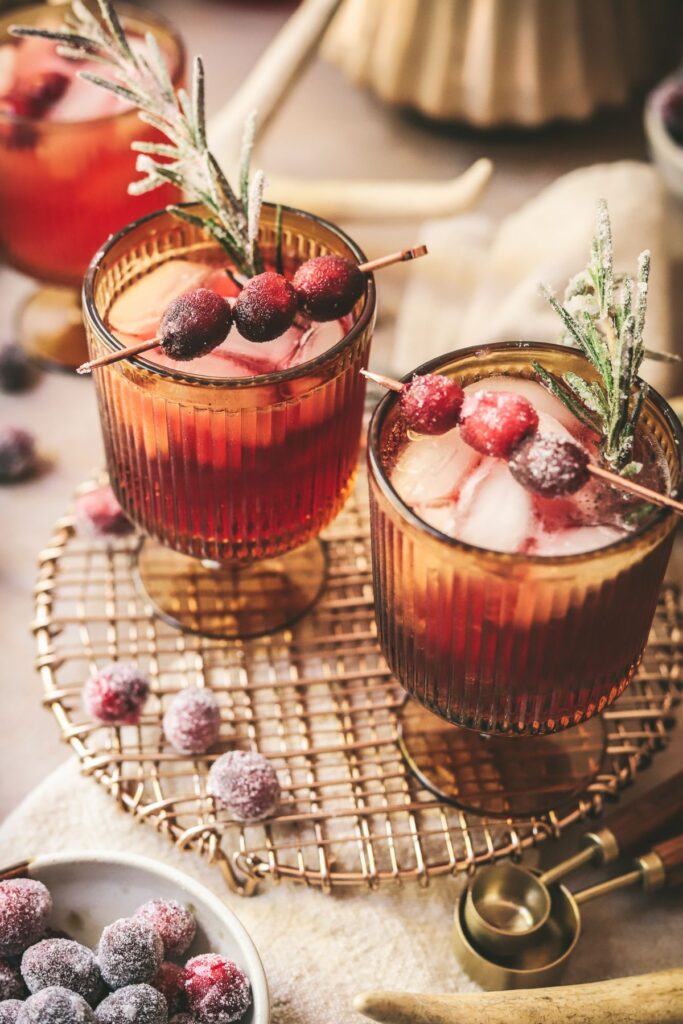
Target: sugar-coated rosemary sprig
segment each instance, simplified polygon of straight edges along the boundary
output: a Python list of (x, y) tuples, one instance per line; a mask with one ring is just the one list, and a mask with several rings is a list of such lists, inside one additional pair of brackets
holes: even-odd
[(206, 132), (203, 65), (200, 57), (194, 60), (191, 91), (174, 89), (164, 57), (154, 36), (150, 33), (132, 48), (110, 0), (97, 0), (100, 17), (92, 13), (81, 0), (72, 0), (70, 12), (65, 15), (63, 27), (57, 30), (19, 26), (11, 26), (11, 33), (18, 36), (36, 36), (56, 41), (59, 54), (68, 59), (95, 61), (108, 69), (110, 78), (83, 71), (79, 72), (80, 77), (115, 94), (137, 108), (140, 119), (160, 132), (168, 141), (161, 143), (137, 141), (131, 146), (139, 155), (136, 167), (145, 176), (129, 185), (129, 194), (140, 195), (170, 182), (182, 190), (188, 199), (200, 203), (205, 211), (203, 217), (178, 206), (167, 207), (174, 215), (208, 231), (222, 246), (240, 274), (250, 277), (264, 270), (258, 243), (258, 228), (265, 180), (262, 170), (250, 175), (250, 163), (255, 134), (255, 113), (248, 118), (244, 134), (240, 164), (238, 193), (234, 191), (208, 146)]
[(632, 460), (633, 439), (648, 386), (637, 377), (644, 355), (643, 339), (651, 255), (646, 251), (639, 256), (637, 278), (614, 272), (611, 226), (606, 201), (599, 200), (590, 261), (586, 269), (571, 280), (562, 305), (546, 286), (541, 290), (561, 319), (568, 344), (580, 349), (597, 371), (598, 381), (588, 381), (574, 372), (567, 372), (559, 378), (536, 363), (535, 368), (544, 384), (579, 419), (601, 435), (603, 455), (609, 466), (623, 475), (631, 475), (640, 471), (640, 464)]

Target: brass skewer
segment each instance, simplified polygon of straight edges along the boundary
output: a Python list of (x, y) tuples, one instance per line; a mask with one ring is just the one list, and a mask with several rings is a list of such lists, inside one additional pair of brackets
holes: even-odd
[[(123, 359), (135, 356), (154, 348), (161, 344), (163, 339), (159, 336), (124, 349), (113, 352), (82, 364), (77, 369), (78, 374), (86, 374), (97, 368), (109, 365)], [(359, 265), (359, 270), (365, 273), (370, 273), (391, 265), (416, 259), (428, 254), (428, 250), (426, 244), (395, 252)]]
[[(656, 505), (670, 509), (679, 515), (683, 516), (683, 503), (675, 498), (660, 493), (632, 480), (592, 463), (588, 463), (587, 468), (590, 474), (619, 489)], [(366, 370), (359, 371), (368, 379), (395, 392), (401, 392), (404, 386), (400, 382), (386, 376)]]

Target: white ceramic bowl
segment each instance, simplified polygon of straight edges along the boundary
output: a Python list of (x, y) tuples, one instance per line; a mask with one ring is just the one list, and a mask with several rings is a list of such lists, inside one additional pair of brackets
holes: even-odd
[(270, 1002), (266, 976), (257, 951), (250, 937), (235, 915), (206, 888), (183, 873), (147, 858), (126, 854), (66, 853), (35, 857), (28, 868), (29, 876), (44, 883), (52, 894), (54, 905), (50, 926), (63, 930), (90, 947), (94, 947), (104, 926), (121, 917), (129, 916), (143, 903), (154, 897), (173, 899), (191, 908), (198, 922), (197, 934), (187, 956), (210, 952), (219, 953), (234, 961), (245, 971), (251, 982), (253, 1002), (240, 1024), (269, 1024)]
[(651, 156), (664, 182), (669, 189), (679, 200), (683, 200), (683, 147), (672, 138), (666, 128), (658, 106), (658, 97), (662, 89), (666, 88), (674, 79), (681, 77), (677, 75), (664, 80), (647, 98), (644, 110), (644, 123)]

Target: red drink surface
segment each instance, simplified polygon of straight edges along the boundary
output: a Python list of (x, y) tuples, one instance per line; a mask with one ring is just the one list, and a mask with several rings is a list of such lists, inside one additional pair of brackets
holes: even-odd
[[(57, 55), (54, 43), (31, 37), (0, 44), (0, 242), (10, 262), (19, 269), (50, 283), (79, 284), (91, 258), (108, 236), (133, 220), (178, 198), (171, 186), (135, 198), (127, 193), (128, 184), (140, 176), (135, 169), (136, 154), (129, 148), (134, 140), (160, 141), (160, 135), (139, 120), (136, 112), (114, 95), (77, 77), (78, 71), (87, 70), (103, 75), (101, 64), (69, 61)], [(37, 76), (55, 72), (69, 79), (62, 96), (33, 116), (15, 116), (13, 98), (26, 95)], [(177, 81), (182, 74), (182, 56), (167, 49), (170, 67)]]

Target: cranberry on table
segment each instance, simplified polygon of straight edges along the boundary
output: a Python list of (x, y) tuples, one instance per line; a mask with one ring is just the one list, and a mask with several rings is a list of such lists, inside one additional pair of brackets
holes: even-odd
[(236, 820), (245, 822), (261, 820), (271, 815), (277, 806), (280, 798), (280, 789), (276, 772), (272, 765), (260, 753), (235, 750), (222, 755), (211, 766), (208, 777), (208, 790), (220, 806), (228, 809)]
[(168, 1024), (168, 1010), (166, 1000), (158, 990), (147, 984), (136, 984), (121, 988), (107, 996), (99, 1005), (95, 1012), (95, 1018), (98, 1024), (122, 1024), (129, 1021), (135, 1024)]
[(61, 987), (51, 987), (42, 990), (32, 996), (23, 1004), (17, 1019), (17, 1024), (94, 1024), (96, 1019), (88, 1003), (78, 994)]
[(460, 430), (462, 439), (474, 449), (484, 455), (500, 458), (508, 458), (522, 440), (538, 428), (538, 415), (529, 401), (521, 395), (511, 392), (482, 390), (465, 396), (461, 412)]
[(158, 898), (149, 901), (140, 907), (134, 915), (146, 921), (155, 928), (163, 943), (165, 956), (179, 956), (186, 952), (195, 937), (196, 931), (196, 921), (192, 913), (185, 907), (177, 901)]
[(155, 928), (147, 921), (138, 917), (118, 919), (103, 930), (97, 949), (97, 959), (103, 979), (109, 987), (115, 989), (150, 981), (157, 973), (163, 960), (163, 943)]
[(163, 717), (163, 731), (167, 740), (175, 750), (182, 754), (200, 754), (205, 752), (217, 741), (220, 730), (220, 711), (214, 696), (210, 689), (192, 687), (179, 692), (173, 699)]
[(75, 524), (77, 533), (81, 536), (93, 539), (108, 537), (124, 536), (132, 532), (134, 528), (121, 507), (111, 487), (107, 485), (85, 492), (77, 497), (75, 505)]
[(35, 377), (34, 369), (21, 346), (15, 343), (7, 343), (0, 348), (0, 391), (7, 393), (19, 393), (26, 390), (32, 383)]
[(181, 295), (171, 302), (165, 312), (160, 323), (159, 334), (162, 349), (169, 358), (178, 361), (189, 361), (206, 354), (211, 351), (224, 341), (230, 332), (233, 318), (231, 309), (225, 298), (207, 288), (196, 288)]
[(292, 325), (298, 309), (297, 296), (292, 284), (281, 274), (268, 271), (251, 278), (244, 286), (235, 303), (233, 312), (235, 324), (240, 334), (247, 340), (260, 343), (270, 341), (282, 335)]
[(39, 881), (21, 878), (0, 882), (0, 955), (7, 956), (20, 954), (43, 935), (52, 909), (52, 900), (48, 889)]
[(0, 426), (0, 482), (13, 482), (26, 478), (35, 470), (37, 461), (34, 437), (26, 430), (6, 424)]
[(366, 287), (366, 277), (355, 262), (338, 255), (328, 255), (314, 258), (301, 265), (296, 272), (292, 282), (296, 292), (300, 309), (312, 320), (322, 322), (335, 320), (350, 313), (359, 299), (364, 295)]
[(150, 983), (153, 987), (161, 993), (166, 1000), (169, 1014), (180, 1010), (183, 1003), (183, 994), (182, 985), (183, 967), (170, 961), (163, 961), (159, 970)]
[(73, 940), (56, 938), (43, 940), (27, 949), (23, 955), (21, 963), (21, 972), (30, 992), (35, 993), (43, 989), (56, 986), (66, 988), (81, 995), (91, 1005), (95, 1005), (104, 993), (104, 987), (100, 971), (93, 953), (89, 948)]
[(0, 958), (0, 1002), (15, 999), (22, 999), (26, 996), (27, 990), (18, 967), (17, 967), (4, 958)]
[(400, 402), (401, 410), (407, 426), (418, 433), (433, 435), (440, 435), (455, 427), (459, 421), (464, 398), (463, 388), (453, 379), (440, 374), (426, 374), (421, 376), (416, 376), (404, 386), (400, 394)]
[(556, 436), (536, 435), (523, 442), (513, 453), (509, 461), (509, 469), (515, 480), (529, 490), (547, 498), (557, 497), (577, 492), (587, 481), (589, 477), (587, 454), (576, 444)]
[(217, 954), (204, 954), (191, 959), (186, 965), (183, 977), (183, 985), (190, 1010), (198, 1016), (199, 1020), (208, 1024), (229, 1024), (240, 1019), (251, 1005), (251, 985), (245, 973), (234, 963)]
[(149, 682), (136, 665), (125, 662), (116, 662), (104, 668), (85, 682), (83, 693), (83, 700), (86, 711), (91, 717), (105, 724), (135, 724), (139, 721), (142, 710), (149, 694)]
[(13, 998), (0, 1002), (0, 1024), (16, 1024), (19, 1018), (19, 1013), (23, 1008), (25, 1002)]

